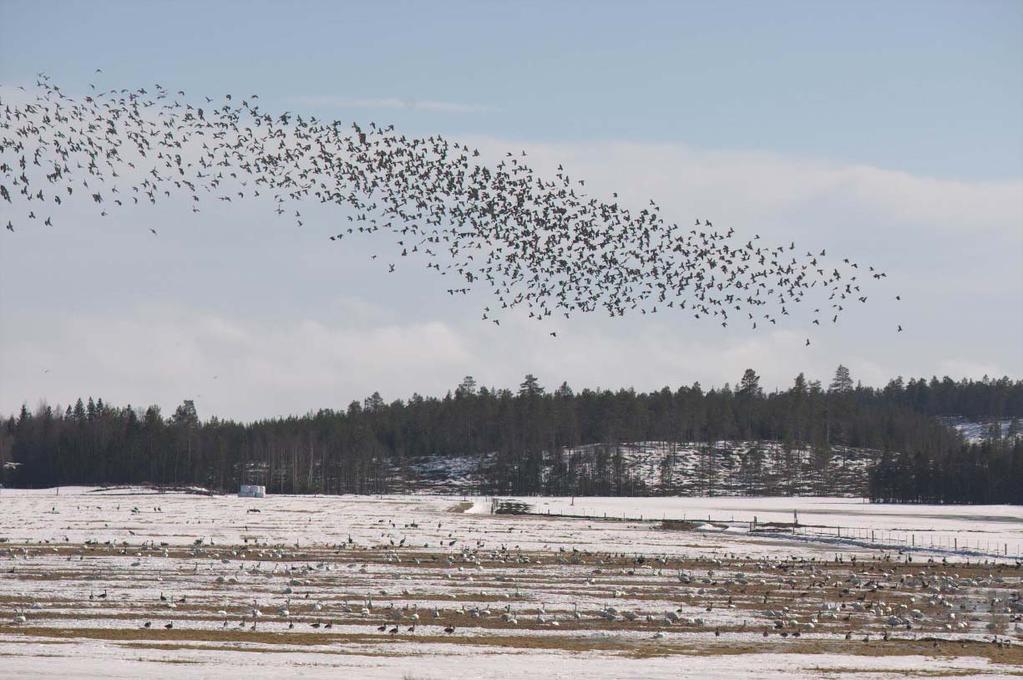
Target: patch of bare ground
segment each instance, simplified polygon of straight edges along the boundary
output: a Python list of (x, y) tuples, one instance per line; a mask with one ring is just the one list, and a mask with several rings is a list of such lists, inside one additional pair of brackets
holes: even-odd
[[(435, 643), (480, 649), (590, 651), (642, 658), (665, 656), (782, 653), (985, 658), (1010, 672), (1021, 668), (1023, 647), (975, 641), (983, 630), (997, 631), (1004, 643), (1006, 630), (984, 626), (1007, 617), (1008, 598), (1017, 597), (1023, 571), (1010, 564), (942, 564), (880, 553), (867, 559), (812, 559), (663, 556), (566, 550), (530, 551), (434, 544), (432, 548), (389, 545), (362, 547), (345, 544), (277, 545), (125, 546), (120, 544), (23, 546), (0, 578), (0, 638), (61, 643), (97, 638), (132, 648), (279, 652), (315, 646), (317, 653), (395, 656), (414, 651), (419, 643)], [(253, 631), (250, 597), (264, 609)], [(177, 607), (156, 599), (158, 589)], [(291, 611), (288, 619), (276, 613), (284, 605)], [(3, 626), (26, 615), (27, 624)], [(463, 511), (472, 504), (464, 501), (450, 511)], [(707, 618), (705, 626), (684, 615)], [(141, 555), (141, 568), (127, 566)], [(440, 632), (454, 626), (454, 635)]]
[(663, 654), (660, 646), (646, 646), (637, 654), (641, 656), (660, 656), (672, 654), (684, 654), (706, 656), (721, 656), (770, 653), (777, 654), (800, 654), (805, 655), (824, 654), (880, 657), (919, 656), (935, 658), (975, 657), (985, 659), (991, 663), (1010, 666), (1023, 666), (1023, 648), (1016, 646), (1000, 646), (987, 642), (970, 640), (950, 641), (935, 639), (893, 639), (886, 641), (863, 642), (855, 639), (850, 641), (841, 640), (805, 639), (763, 643), (754, 642), (746, 643), (729, 642), (714, 644), (670, 647), (666, 645)]
[(849, 674), (858, 677), (868, 675), (900, 676), (910, 678), (929, 678), (936, 677), (943, 678), (966, 677), (975, 677), (979, 675), (991, 675), (999, 677), (1020, 677), (1023, 672), (1007, 671), (1001, 668), (997, 669), (915, 669), (893, 668), (874, 668), (868, 671), (860, 667), (834, 667), (814, 666), (806, 669), (825, 677), (833, 675), (837, 676)]
[[(515, 551), (508, 559), (497, 559), (489, 554), (478, 555), (478, 564), (488, 569), (501, 568), (532, 569), (554, 565), (597, 567), (606, 570), (636, 568), (643, 565), (666, 571), (705, 571), (750, 573), (751, 562), (783, 564), (782, 568), (768, 572), (776, 574), (810, 566), (827, 571), (888, 572), (895, 577), (922, 571), (933, 573), (952, 571), (964, 578), (991, 576), (1021, 576), (1023, 568), (1007, 564), (959, 563), (946, 565), (935, 561), (908, 562), (891, 556), (874, 560), (838, 561), (825, 559), (790, 561), (765, 559), (658, 557), (576, 551), (568, 552)], [(375, 546), (313, 546), (297, 549), (292, 546), (239, 544), (200, 547), (170, 546), (154, 549), (137, 545), (95, 545), (84, 548), (80, 545), (5, 544), (15, 552), (27, 551), (29, 557), (54, 556), (84, 558), (87, 564), (94, 558), (134, 556), (139, 551), (143, 558), (163, 558), (173, 560), (224, 559), (232, 562), (259, 560), (266, 563), (328, 560), (335, 563), (385, 564), (392, 568), (414, 568), (426, 560), (444, 564), (449, 556), (460, 562), (457, 549), (425, 550), (421, 547), (381, 545)], [(452, 512), (462, 512), (472, 506), (472, 502), (462, 502), (448, 509)], [(393, 560), (397, 554), (402, 561)]]
[(614, 639), (590, 639), (565, 636), (483, 636), (467, 634), (441, 635), (423, 634), (396, 636), (367, 633), (313, 633), (291, 632), (283, 633), (225, 629), (220, 630), (172, 629), (94, 629), (90, 628), (62, 629), (22, 626), (18, 627), (0, 626), (0, 635), (22, 635), (42, 638), (49, 637), (65, 639), (89, 639), (116, 642), (155, 643), (178, 643), (182, 649), (188, 647), (188, 643), (219, 643), (234, 651), (267, 651), (259, 648), (230, 646), (231, 643), (249, 645), (256, 644), (300, 647), (355, 644), (378, 644), (385, 642), (396, 645), (423, 643), (434, 643), (507, 648), (540, 649), (575, 651), (618, 651), (631, 648), (634, 644)]
[[(811, 655), (826, 654), (865, 656), (921, 656), (934, 658), (975, 657), (1004, 666), (1023, 666), (1023, 647), (968, 640), (943, 640), (938, 638), (877, 640), (871, 642), (817, 639), (753, 642), (718, 641), (702, 636), (698, 645), (693, 641), (638, 640), (619, 637), (585, 638), (567, 635), (518, 635), (492, 636), (457, 633), (453, 635), (423, 634), (391, 636), (385, 634), (339, 633), (268, 632), (243, 630), (141, 629), (56, 629), (41, 627), (0, 627), (0, 635), (64, 639), (88, 639), (128, 643), (132, 646), (167, 650), (188, 649), (265, 652), (286, 651), (288, 647), (330, 646), (326, 653), (344, 653), (344, 645), (394, 645), (393, 656), (408, 653), (407, 645), (424, 643), (507, 649), (621, 653), (633, 658), (647, 658), (680, 655), (718, 656), (770, 653)], [(272, 649), (251, 645), (273, 645)]]

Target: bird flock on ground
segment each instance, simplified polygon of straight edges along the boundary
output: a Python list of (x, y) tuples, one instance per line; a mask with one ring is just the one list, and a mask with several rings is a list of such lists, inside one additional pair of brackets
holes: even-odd
[[(343, 206), (328, 238), (335, 243), (356, 235), (385, 235), (394, 241), (386, 269), (393, 273), (400, 258), (418, 256), (430, 268), (453, 279), (446, 289), (450, 295), (465, 294), (478, 285), (487, 286), (497, 298), (482, 310), (482, 318), (499, 325), (502, 310), (525, 307), (534, 319), (604, 310), (611, 316), (677, 310), (727, 326), (738, 321), (756, 328), (770, 327), (801, 305), (812, 308), (811, 323), (836, 322), (852, 303), (867, 303), (866, 285), (887, 275), (844, 258), (829, 258), (825, 249), (797, 249), (795, 242), (770, 246), (757, 235), (742, 237), (701, 217), (688, 227), (668, 220), (654, 200), (641, 208), (627, 207), (615, 192), (605, 200), (587, 193), (584, 179), (571, 177), (561, 164), (551, 178), (528, 166), (525, 150), (488, 161), (479, 150), (435, 134), (426, 138), (403, 135), (390, 125), (331, 122), (291, 113), (273, 114), (261, 109), (258, 94), (195, 101), (157, 84), (150, 88), (100, 90), (90, 83), (88, 95), (69, 95), (40, 73), (33, 90), (18, 88), (0, 106), (0, 203), (12, 212), (5, 225), (10, 232), (32, 224), (56, 228), (55, 214), (76, 192), (104, 217), (117, 208), (183, 197), (199, 213), (203, 198), (227, 203), (260, 196), (271, 199), (276, 213), (303, 227), (302, 201)], [(156, 225), (142, 227), (157, 237)]]
[[(671, 633), (711, 633), (750, 643), (751, 635), (844, 640), (960, 642), (984, 635), (1000, 647), (1013, 644), (1009, 632), (1023, 633), (1023, 602), (1018, 587), (1022, 562), (1015, 560), (950, 560), (906, 551), (809, 556), (765, 557), (725, 551), (701, 556), (616, 552), (547, 545), (541, 551), (481, 539), (477, 520), (452, 525), (425, 515), (403, 521), (382, 517), (360, 527), (378, 536), (367, 543), (349, 537), (329, 543), (271, 543), (245, 535), (242, 544), (222, 544), (204, 536), (177, 546), (155, 538), (77, 542), (43, 539), (10, 545), (0, 536), (0, 579), (36, 579), (46, 573), (45, 583), (73, 582), (76, 586), (102, 579), (103, 590), (91, 589), (76, 601), (65, 594), (54, 610), (43, 589), (25, 596), (30, 608), (18, 608), (10, 625), (30, 625), (59, 615), (75, 626), (77, 617), (111, 606), (106, 625), (124, 625), (141, 615), (136, 625), (142, 629), (230, 629), (279, 633), (301, 628), (371, 635), (479, 636), (481, 632), (514, 628), (530, 631), (563, 627), (567, 635), (599, 630), (646, 632), (659, 641)], [(501, 536), (538, 535), (533, 523), (507, 526), (502, 520)], [(108, 519), (123, 508), (95, 506)], [(130, 511), (133, 520), (149, 513), (134, 505)], [(74, 569), (61, 569), (60, 561), (78, 563)], [(204, 520), (207, 525), (223, 525), (220, 518)], [(93, 508), (78, 505), (73, 511), (80, 514)], [(761, 536), (782, 539), (782, 531)]]

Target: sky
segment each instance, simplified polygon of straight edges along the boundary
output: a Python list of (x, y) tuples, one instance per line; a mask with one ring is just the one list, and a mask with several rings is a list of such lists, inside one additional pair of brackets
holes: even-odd
[(67, 91), (160, 84), (193, 97), (259, 92), (264, 108), (350, 121), (393, 123), (401, 132), (457, 138), (492, 154), (525, 149), (538, 172), (552, 175), (559, 162), (598, 197), (617, 192), (627, 205), (662, 204), (665, 217), (686, 225), (699, 216), (771, 242), (823, 249), (886, 269), (890, 277), (836, 326), (817, 330), (806, 348), (808, 316), (790, 318), (769, 331), (719, 325), (669, 313), (609, 319), (598, 312), (544, 325), (510, 314), (498, 328), (480, 319), (486, 292), (451, 299), (448, 280), (411, 261), (386, 274), (386, 244), (374, 240), (329, 243), (345, 213), (336, 207), (309, 209), (303, 228), (276, 219), (269, 204), (256, 200), (190, 213), (186, 200), (104, 218), (70, 206), (53, 231), (22, 229), (0, 237), (0, 413), (92, 395), (116, 404), (159, 405), (166, 410), (193, 398), (201, 417), (261, 418), (339, 407), (378, 391), (388, 400), (445, 393), (468, 374), (487, 386), (515, 386), (530, 372), (546, 386), (641, 389), (734, 383), (752, 366), (768, 388), (787, 386), (798, 371), (827, 382), (840, 362), (867, 385), (903, 376), (1023, 377), (1023, 2), (657, 2), (611, 3), (24, 2), (0, 0), (0, 98), (44, 72)]

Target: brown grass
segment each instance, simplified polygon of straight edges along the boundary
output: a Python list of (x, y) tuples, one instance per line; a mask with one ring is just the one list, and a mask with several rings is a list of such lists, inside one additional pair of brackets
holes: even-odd
[[(1023, 675), (1023, 673), (998, 669), (985, 670), (981, 669), (899, 669), (873, 669), (868, 672), (872, 674), (882, 674), (906, 677), (921, 677), (926, 678), (937, 677), (942, 678), (965, 677), (973, 677), (979, 675), (996, 675), (1000, 677)], [(866, 671), (862, 668), (852, 667), (830, 667), (816, 666), (808, 669), (822, 675), (829, 675), (852, 674), (858, 677), (864, 675)]]
[(389, 644), (395, 646), (394, 654), (401, 654), (403, 645), (422, 643), (449, 644), (474, 647), (582, 652), (620, 652), (635, 659), (679, 655), (724, 656), (758, 653), (837, 654), (864, 656), (923, 656), (936, 658), (979, 657), (1000, 665), (1023, 665), (1023, 649), (1018, 646), (997, 646), (988, 642), (923, 639), (916, 640), (900, 639), (873, 642), (809, 639), (779, 641), (775, 638), (761, 642), (720, 641), (701, 635), (699, 644), (694, 640), (674, 642), (612, 638), (591, 639), (568, 635), (530, 635), (484, 636), (458, 633), (454, 635), (421, 634), (392, 637), (386, 634), (274, 632), (240, 630), (140, 629), (59, 629), (26, 626), (14, 627), (0, 627), (0, 636), (27, 636), (56, 639), (88, 639), (128, 643), (132, 646), (155, 646), (160, 649), (215, 649), (264, 652), (277, 650), (232, 646), (239, 643), (297, 647)]

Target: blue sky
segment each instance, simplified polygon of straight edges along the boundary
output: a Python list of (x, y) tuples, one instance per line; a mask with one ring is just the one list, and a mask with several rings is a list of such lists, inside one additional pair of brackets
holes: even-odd
[[(450, 102), (485, 109), (462, 115), (390, 112), (387, 117), (415, 128), (551, 141), (620, 138), (650, 141), (679, 141), (699, 147), (772, 150), (857, 162), (951, 178), (1003, 178), (1023, 175), (1023, 4), (1015, 1), (837, 2), (445, 2), (323, 2), (4, 2), (0, 3), (0, 79), (23, 82), (42, 69), (69, 86), (90, 79), (94, 67), (104, 67), (107, 83), (160, 81), (194, 91), (257, 91), (283, 105), (308, 96), (347, 99), (394, 98)], [(331, 117), (345, 113), (342, 106), (305, 107)]]
[[(735, 382), (747, 365), (759, 369), (769, 386), (785, 385), (799, 369), (825, 379), (841, 361), (868, 383), (897, 375), (1023, 373), (1023, 2), (659, 2), (607, 3), (27, 2), (0, 0), (0, 88), (30, 83), (41, 70), (68, 90), (160, 84), (199, 95), (259, 93), (265, 106), (348, 120), (392, 122), (406, 132), (455, 136), (492, 150), (527, 148), (540, 171), (562, 162), (598, 192), (616, 192), (642, 206), (652, 196), (679, 222), (703, 215), (782, 243), (791, 238), (883, 266), (908, 303), (900, 309), (882, 303), (856, 312), (845, 329), (824, 331), (812, 350), (803, 350), (804, 328), (796, 324), (761, 336), (675, 318), (609, 320), (590, 316), (559, 329), (560, 343), (513, 319), (497, 335), (477, 318), (483, 296), (453, 302), (443, 292), (446, 282), (410, 266), (385, 280), (367, 259), (375, 244), (352, 242), (343, 250), (323, 248), (337, 213), (321, 209), (301, 235), (283, 228), (259, 205), (207, 210), (198, 218), (170, 204), (149, 214), (100, 221), (86, 211), (72, 212), (59, 236), (23, 231), (0, 240), (0, 413), (43, 399), (63, 402), (89, 392), (116, 402), (175, 404), (197, 394), (205, 415), (266, 416), (346, 403), (379, 388), (389, 398), (444, 391), (470, 372), (485, 384), (512, 385), (527, 371), (550, 383), (656, 388), (693, 382)], [(138, 237), (139, 220), (161, 224), (159, 243)], [(896, 338), (888, 332), (899, 321), (908, 331)]]

